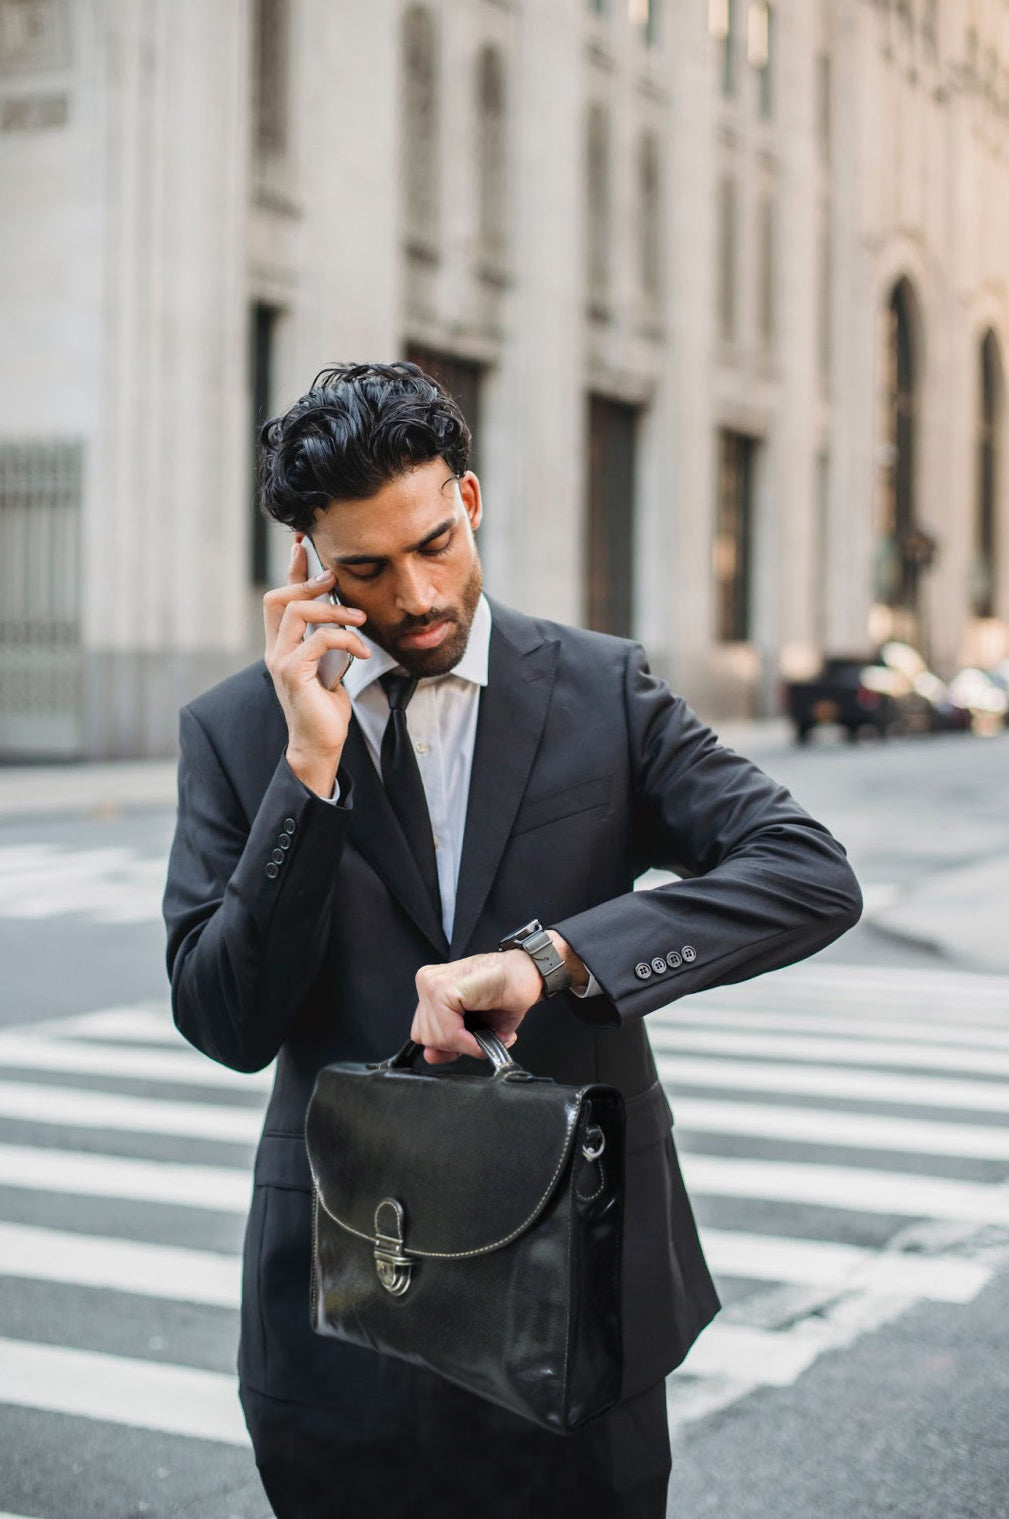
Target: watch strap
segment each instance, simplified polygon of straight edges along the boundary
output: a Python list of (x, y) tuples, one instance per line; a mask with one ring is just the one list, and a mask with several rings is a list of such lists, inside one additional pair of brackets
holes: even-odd
[(502, 951), (514, 948), (522, 949), (533, 961), (542, 978), (546, 996), (551, 997), (568, 989), (571, 984), (571, 977), (548, 932), (543, 928), (538, 919), (535, 919), (501, 940), (499, 947)]

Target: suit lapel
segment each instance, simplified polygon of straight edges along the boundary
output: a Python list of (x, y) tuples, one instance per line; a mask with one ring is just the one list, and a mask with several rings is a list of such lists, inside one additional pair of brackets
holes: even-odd
[(465, 953), (497, 871), (538, 748), (554, 682), (559, 644), (544, 640), (535, 623), (493, 603), (488, 683), (481, 696), (459, 877), (450, 958), (455, 959)]
[(343, 763), (354, 782), (354, 802), (349, 821), (349, 837), (355, 848), (372, 866), (409, 915), (443, 956), (449, 950), (442, 926), (438, 920), (418, 867), (391, 806), (356, 719), (352, 719), (343, 753)]

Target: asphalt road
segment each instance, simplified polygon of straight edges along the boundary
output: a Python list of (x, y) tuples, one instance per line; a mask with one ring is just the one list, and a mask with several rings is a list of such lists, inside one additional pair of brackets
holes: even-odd
[[(678, 1004), (649, 1022), (674, 1107), (681, 1157), (726, 1310), (668, 1386), (676, 1460), (670, 1515), (784, 1519), (1009, 1516), (1009, 1318), (1009, 976), (978, 975), (927, 945), (894, 938), (867, 922), (805, 966)], [(262, 1083), (221, 1073), (180, 1044), (167, 1016), (158, 902), (172, 818), (168, 807), (48, 816), (26, 780), (24, 815), (0, 820), (0, 1443), (0, 1519), (125, 1519), (141, 1515), (269, 1519), (234, 1404), (235, 1274)], [(795, 750), (772, 734), (752, 734), (753, 755), (847, 844), (872, 907), (1009, 849), (1009, 740), (942, 739)], [(992, 905), (992, 933), (1006, 921), (1006, 903)]]

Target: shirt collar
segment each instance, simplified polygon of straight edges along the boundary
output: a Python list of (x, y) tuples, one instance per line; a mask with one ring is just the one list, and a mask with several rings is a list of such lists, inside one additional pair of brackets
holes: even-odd
[[(444, 679), (452, 676), (480, 687), (486, 686), (488, 682), (489, 650), (492, 621), (490, 607), (485, 596), (481, 594), (475, 611), (465, 652), (455, 667), (447, 675), (431, 679)], [(344, 685), (353, 702), (369, 686), (390, 670), (397, 668), (398, 663), (394, 656), (361, 633), (360, 637), (372, 653), (367, 661), (357, 659), (351, 664), (344, 679)]]

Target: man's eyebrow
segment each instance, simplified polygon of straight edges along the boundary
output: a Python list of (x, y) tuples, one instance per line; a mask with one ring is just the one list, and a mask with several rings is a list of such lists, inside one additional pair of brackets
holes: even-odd
[[(422, 549), (449, 530), (454, 525), (457, 515), (453, 516), (439, 524), (422, 539), (407, 547), (403, 552), (412, 553)], [(356, 565), (373, 564), (384, 562), (387, 556), (360, 554), (355, 555), (339, 556), (334, 559), (333, 564), (343, 567), (351, 567)]]

